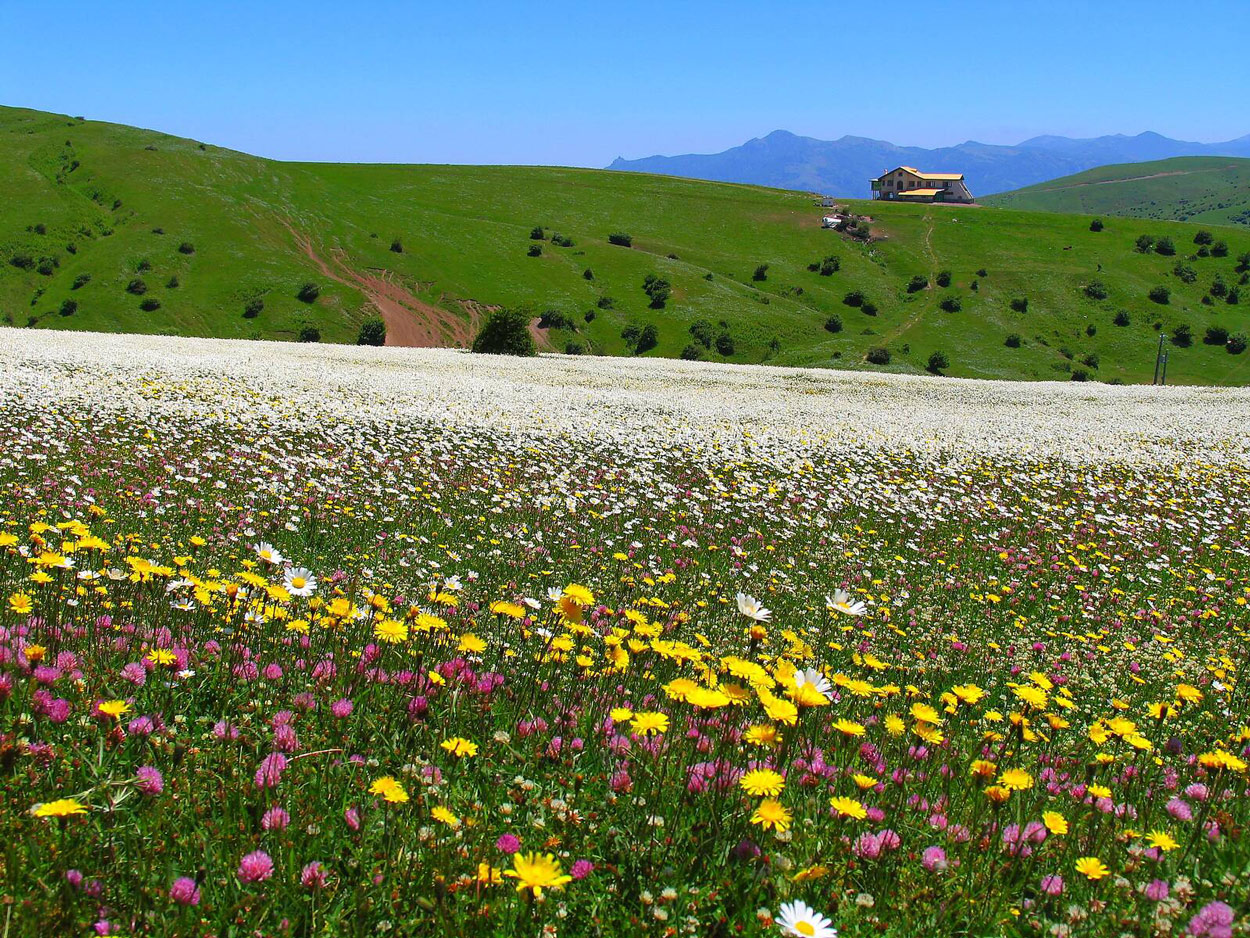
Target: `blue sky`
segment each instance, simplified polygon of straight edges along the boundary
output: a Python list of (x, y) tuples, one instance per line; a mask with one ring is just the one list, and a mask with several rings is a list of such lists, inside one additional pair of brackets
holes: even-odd
[(925, 147), (962, 142), (1014, 143), (1041, 132), (1080, 136), (1151, 130), (1182, 139), (1212, 141), (1250, 134), (1250, 60), (1244, 49), (1245, 0), (1022, 2), (1012, 0), (912, 3), (598, 0), (543, 2), (389, 2), (300, 0), (116, 2), (0, 0), (0, 102), (150, 127), (274, 158), (406, 162), (543, 163), (604, 166), (615, 157), (717, 151), (779, 128), (826, 139), (852, 134)]

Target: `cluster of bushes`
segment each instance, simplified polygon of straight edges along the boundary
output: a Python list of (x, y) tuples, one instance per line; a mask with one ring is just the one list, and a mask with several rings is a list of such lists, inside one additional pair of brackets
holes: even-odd
[(892, 357), (887, 347), (873, 347), (868, 350), (865, 356), (865, 360), (869, 363), (877, 365), (888, 365)]
[(816, 272), (823, 276), (830, 276), (834, 273), (840, 270), (840, 257), (837, 255), (828, 255), (820, 261), (809, 264), (807, 268), (809, 272)]
[(608, 242), (614, 245), (626, 247), (632, 247), (632, 236), (626, 233), (616, 232), (608, 235)]
[(541, 328), (565, 329), (571, 331), (577, 331), (577, 326), (574, 320), (562, 311), (554, 309), (549, 309), (540, 314), (538, 325)]
[(949, 360), (947, 355), (941, 351), (934, 351), (929, 357), (926, 364), (926, 369), (933, 374), (941, 374), (945, 369), (949, 368)]
[(559, 233), (553, 233), (550, 240), (553, 245), (563, 247), (571, 247), (574, 245), (574, 241), (570, 238)]
[(1109, 291), (1105, 284), (1098, 280), (1094, 280), (1085, 285), (1084, 290), (1085, 295), (1090, 298), (1096, 300), (1103, 300), (1109, 297)]
[(517, 309), (501, 309), (492, 312), (475, 337), (472, 347), (473, 353), (500, 354), (522, 356), (532, 356), (536, 354), (536, 347), (529, 329), (529, 316), (525, 311)]
[(632, 348), (634, 354), (642, 354), (658, 346), (658, 329), (654, 324), (649, 323), (641, 328), (634, 324), (627, 325), (621, 332), (621, 336)]
[(671, 295), (671, 283), (655, 274), (647, 274), (643, 282), (643, 289), (649, 299), (649, 304), (652, 309), (662, 309)]
[(28, 254), (18, 253), (10, 257), (10, 265), (25, 271), (33, 270), (44, 276), (51, 276), (59, 266), (59, 258), (52, 256), (41, 256), (37, 259)]
[(928, 278), (922, 275), (914, 275), (909, 281), (906, 287), (906, 293), (912, 294), (925, 289), (929, 286)]
[[(357, 345), (368, 346), (384, 346), (387, 333), (384, 321), (378, 317), (371, 317), (363, 322), (360, 327), (357, 338)], [(528, 323), (526, 320), (526, 336), (529, 337), (528, 328)], [(302, 337), (300, 341), (305, 341)]]
[(878, 311), (876, 305), (867, 299), (862, 291), (854, 290), (846, 294), (842, 301), (844, 305), (853, 308), (858, 308), (865, 314), (871, 316), (876, 316)]
[[(736, 350), (734, 341), (728, 330), (728, 324), (722, 320), (719, 324), (719, 332), (710, 321), (703, 319), (698, 319), (688, 328), (696, 344), (687, 347), (683, 352), (682, 357), (687, 359), (702, 357), (700, 348), (709, 350), (714, 347), (723, 356), (732, 356)], [(693, 355), (687, 355), (686, 352), (693, 352)]]
[(1010, 302), (1010, 308), (1014, 311), (1020, 313), (1026, 313), (1028, 309), (1028, 304), (1029, 302), (1027, 297), (1015, 297)]
[(938, 306), (944, 311), (952, 313), (961, 311), (962, 307), (962, 303), (960, 297), (953, 295), (944, 296)]
[(1174, 243), (1170, 237), (1159, 237), (1149, 234), (1142, 234), (1136, 239), (1135, 250), (1139, 253), (1147, 254), (1152, 252), (1160, 255), (1169, 256), (1175, 255), (1176, 251)]

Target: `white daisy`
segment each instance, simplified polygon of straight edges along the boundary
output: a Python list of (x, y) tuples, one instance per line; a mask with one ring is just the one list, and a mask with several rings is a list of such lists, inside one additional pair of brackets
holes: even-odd
[(812, 668), (801, 670), (795, 670), (794, 679), (796, 687), (801, 688), (806, 684), (811, 685), (822, 695), (827, 696), (831, 693), (832, 686), (828, 679), (818, 671)]
[(864, 602), (857, 600), (852, 600), (849, 593), (845, 590), (837, 589), (834, 594), (833, 598), (825, 597), (826, 606), (832, 612), (838, 612), (853, 616), (861, 616), (865, 614), (867, 608)]
[(739, 591), (736, 597), (739, 612), (746, 617), (756, 621), (770, 621), (772, 612), (762, 605), (757, 599)]
[(300, 567), (294, 567), (287, 570), (285, 574), (283, 586), (291, 595), (304, 597), (309, 596), (316, 590), (318, 581), (310, 570)]
[(261, 560), (274, 565), (278, 565), (283, 563), (284, 559), (280, 552), (268, 542), (260, 542), (255, 548), (257, 555)]
[(837, 930), (833, 928), (831, 920), (821, 915), (800, 899), (780, 906), (777, 922), (784, 935), (802, 938), (836, 938)]

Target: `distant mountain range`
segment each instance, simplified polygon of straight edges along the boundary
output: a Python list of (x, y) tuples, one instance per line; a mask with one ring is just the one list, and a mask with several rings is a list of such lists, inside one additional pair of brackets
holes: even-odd
[(779, 130), (720, 153), (649, 157), (633, 160), (617, 159), (607, 168), (817, 192), (844, 198), (870, 198), (869, 180), (901, 164), (933, 172), (962, 171), (975, 197), (1004, 192), (1104, 165), (1164, 159), (1179, 156), (1219, 156), (1250, 157), (1250, 134), (1227, 142), (1209, 144), (1174, 140), (1150, 131), (1134, 136), (1117, 134), (1085, 139), (1038, 135), (1015, 146), (990, 145), (971, 141), (951, 147), (931, 149), (898, 146), (885, 141), (850, 135), (830, 142)]

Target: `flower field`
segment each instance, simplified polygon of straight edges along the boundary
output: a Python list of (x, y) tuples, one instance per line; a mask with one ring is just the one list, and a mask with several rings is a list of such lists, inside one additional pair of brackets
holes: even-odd
[(314, 936), (395, 935), (1192, 935), (1250, 934), (1250, 684), (1245, 677), (1250, 623), (1250, 391), (959, 382), (634, 360), (497, 360), (463, 354), (0, 331), (0, 935)]

